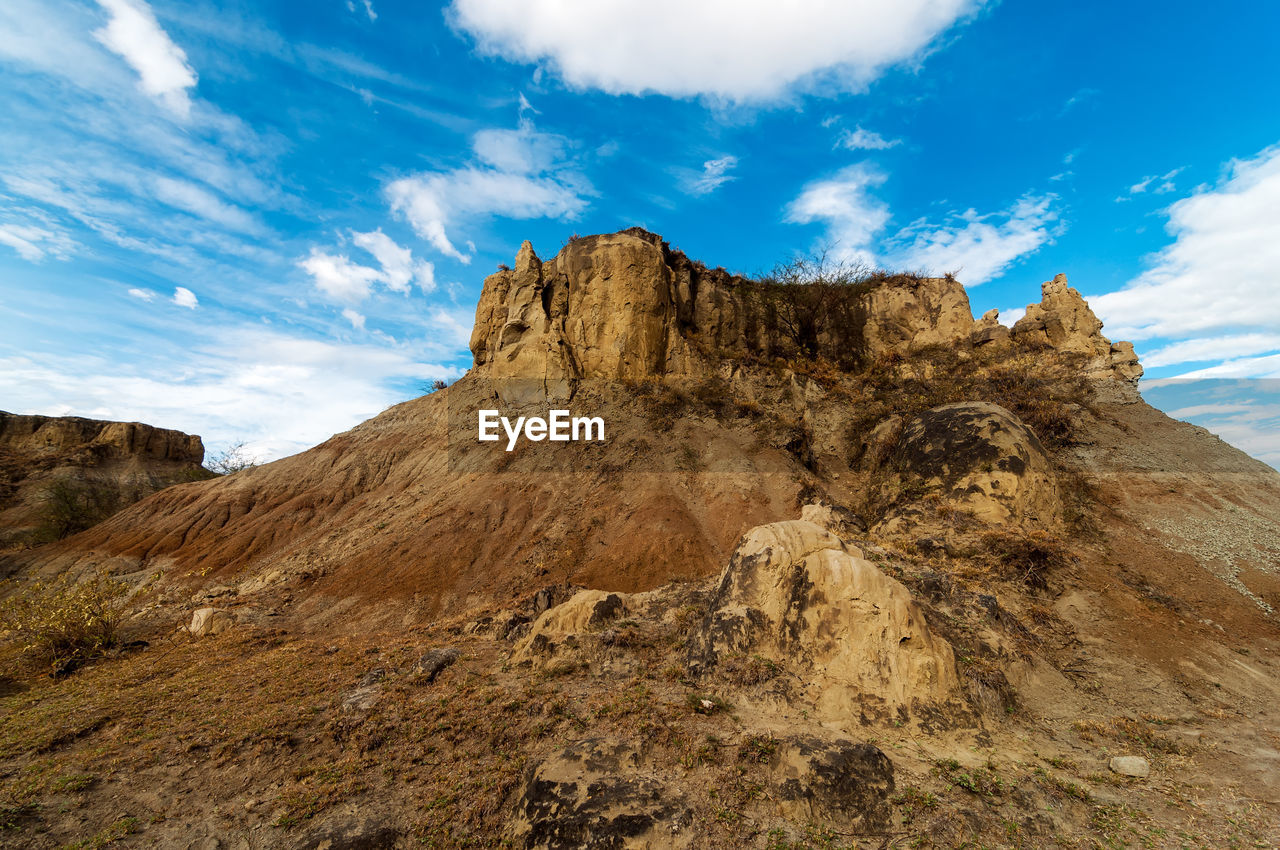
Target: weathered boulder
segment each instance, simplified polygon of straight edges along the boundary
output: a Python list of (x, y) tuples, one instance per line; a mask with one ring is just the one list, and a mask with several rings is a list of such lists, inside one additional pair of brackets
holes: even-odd
[(991, 523), (1021, 523), (1043, 527), (1056, 525), (1061, 506), (1051, 460), (1036, 435), (1014, 414), (998, 405), (982, 402), (965, 402), (945, 405), (924, 412), (903, 424), (893, 449), (883, 454), (878, 474), (882, 501), (890, 505), (878, 531), (889, 532), (902, 528), (921, 514), (926, 499), (940, 500), (954, 507), (971, 513), (979, 519)]
[(813, 701), (819, 717), (846, 722), (883, 708), (904, 708), (948, 700), (957, 681), (953, 653), (948, 643), (931, 632), (919, 607), (904, 586), (878, 569), (831, 532), (809, 521), (785, 521), (757, 527), (743, 535), (712, 596), (709, 615), (689, 641), (689, 666), (696, 675), (707, 672), (726, 656), (756, 653), (800, 672), (810, 691), (803, 698)]
[(516, 847), (544, 850), (578, 850), (582, 848), (680, 848), (692, 846), (691, 813), (681, 793), (657, 773), (644, 768), (639, 748), (631, 743), (605, 739), (589, 739), (576, 742), (543, 761), (528, 775), (508, 827), (508, 837)]
[(433, 682), (441, 672), (456, 662), (460, 656), (459, 650), (454, 647), (444, 647), (430, 650), (418, 659), (413, 668), (413, 672), (428, 683)]
[(1138, 778), (1146, 778), (1150, 772), (1150, 764), (1144, 757), (1128, 755), (1129, 756), (1117, 756), (1110, 759), (1109, 766), (1110, 770), (1118, 774)]
[(974, 322), (970, 335), (970, 341), (976, 347), (992, 343), (1002, 342), (1009, 339), (1011, 334), (1010, 329), (1002, 324), (998, 318), (998, 310), (994, 308), (984, 313), (980, 320)]
[(580, 635), (599, 630), (627, 612), (627, 595), (589, 589), (580, 591), (568, 600), (543, 612), (534, 622), (527, 636), (517, 644), (512, 657), (516, 662), (551, 656), (564, 647), (576, 645)]
[(203, 637), (215, 635), (228, 630), (234, 625), (234, 619), (228, 612), (210, 607), (206, 607), (195, 610), (187, 630), (193, 637)]

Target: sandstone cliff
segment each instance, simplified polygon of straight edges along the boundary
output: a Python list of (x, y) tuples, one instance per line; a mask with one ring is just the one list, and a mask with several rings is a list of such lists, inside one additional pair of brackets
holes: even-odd
[(93, 485), (114, 507), (123, 507), (171, 483), (200, 476), (204, 450), (200, 437), (173, 430), (156, 428), (147, 424), (104, 421), (75, 417), (51, 417), (0, 412), (0, 545), (22, 541), (38, 522), (45, 491), (54, 481), (73, 482), (78, 486)]
[[(700, 376), (727, 359), (802, 355), (778, 321), (779, 300), (768, 293), (768, 285), (695, 263), (651, 233), (634, 227), (618, 233), (575, 238), (551, 260), (541, 261), (528, 241), (522, 244), (513, 266), (485, 279), (471, 340), (475, 371), (495, 379), (533, 380), (554, 393), (565, 394), (575, 379), (632, 380), (655, 376)], [(966, 348), (1010, 341), (1086, 356), (1088, 374), (1098, 379), (1114, 379), (1132, 389), (1142, 372), (1130, 343), (1112, 343), (1101, 335), (1102, 324), (1062, 274), (1042, 286), (1042, 297), (1010, 331), (999, 324), (995, 310), (974, 321), (965, 289), (957, 279), (885, 274), (859, 281), (839, 302), (819, 305), (814, 317), (819, 352), (836, 361), (852, 352), (863, 363), (891, 354), (904, 355), (933, 346)]]

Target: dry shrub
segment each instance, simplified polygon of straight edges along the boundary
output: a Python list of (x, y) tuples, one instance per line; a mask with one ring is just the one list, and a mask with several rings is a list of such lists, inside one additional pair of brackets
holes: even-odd
[(24, 652), (39, 661), (50, 664), (55, 675), (68, 673), (78, 665), (118, 643), (118, 628), (123, 616), (126, 584), (101, 572), (75, 583), (65, 572), (52, 582), (38, 582), (19, 588), (0, 604), (0, 627), (9, 630)]
[(41, 543), (59, 540), (89, 528), (114, 514), (134, 499), (125, 499), (116, 485), (112, 482), (95, 478), (78, 478), (62, 477), (52, 480), (40, 493), (37, 525), (34, 534), (36, 542)]
[(1042, 531), (1023, 533), (1000, 531), (994, 531), (984, 535), (982, 541), (988, 552), (995, 560), (1005, 578), (1018, 580), (1037, 589), (1047, 588), (1047, 576), (1052, 572), (1069, 565), (1076, 560), (1075, 556), (1063, 541), (1055, 536)]

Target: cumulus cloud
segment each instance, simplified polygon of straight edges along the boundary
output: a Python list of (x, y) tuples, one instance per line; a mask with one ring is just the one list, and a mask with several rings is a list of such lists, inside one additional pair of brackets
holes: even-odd
[(859, 125), (852, 131), (844, 130), (837, 140), (836, 146), (852, 150), (885, 150), (901, 144), (901, 139), (887, 139), (877, 133), (866, 130)]
[(929, 271), (935, 273), (956, 271), (967, 286), (975, 286), (999, 276), (1020, 258), (1030, 254), (1052, 240), (1057, 214), (1052, 208), (1053, 196), (1025, 196), (1003, 211), (981, 214), (972, 209), (953, 214), (940, 224), (922, 218), (893, 233), (883, 234), (892, 217), (889, 207), (871, 191), (886, 181), (886, 175), (867, 163), (847, 167), (830, 177), (808, 184), (784, 212), (784, 220), (798, 224), (825, 223), (826, 238), (836, 255), (846, 260), (887, 268)]
[(346, 254), (334, 254), (313, 245), (309, 256), (299, 261), (298, 266), (308, 273), (322, 292), (336, 300), (355, 303), (365, 300), (371, 293), (373, 285), (379, 283), (393, 291), (407, 294), (415, 281), (423, 292), (431, 292), (435, 289), (434, 269), (431, 263), (413, 258), (411, 249), (399, 245), (380, 229), (370, 232), (351, 231), (350, 235), (354, 244), (374, 257), (378, 264), (378, 268), (354, 262)]
[(682, 188), (686, 193), (698, 196), (706, 195), (713, 192), (726, 182), (736, 179), (730, 172), (738, 165), (738, 158), (730, 155), (712, 159), (704, 162), (701, 171), (689, 170), (681, 173), (680, 180)]
[(1058, 215), (1052, 208), (1053, 195), (1037, 196), (1027, 195), (1017, 201), (1007, 210), (982, 215), (972, 209), (952, 215), (942, 225), (920, 220), (903, 229), (888, 242), (888, 254), (892, 267), (935, 272), (955, 272), (967, 286), (975, 286), (1000, 276), (1017, 260), (1033, 253), (1052, 240)]
[(184, 287), (179, 286), (175, 288), (172, 298), (173, 303), (179, 306), (190, 309), (195, 309), (198, 305), (198, 300), (195, 294), (190, 290)]
[(473, 149), (479, 162), (448, 171), (419, 173), (393, 181), (384, 190), (394, 212), (404, 217), (421, 237), (443, 254), (467, 264), (471, 258), (456, 247), (448, 229), (467, 219), (495, 215), (518, 219), (548, 218), (573, 219), (587, 206), (584, 196), (592, 192), (585, 178), (561, 158), (568, 142), (561, 137), (537, 132), (531, 123), (523, 119), (516, 130), (484, 130), (473, 137)]
[(1169, 207), (1167, 228), (1174, 240), (1154, 256), (1149, 268), (1118, 291), (1090, 298), (1090, 303), (1116, 337), (1138, 340), (1157, 338), (1173, 340), (1216, 335), (1271, 331), (1280, 326), (1280, 287), (1276, 287), (1276, 271), (1280, 263), (1280, 145), (1247, 159), (1232, 161), (1220, 183), (1177, 201)]
[(197, 75), (188, 62), (185, 52), (173, 42), (159, 24), (150, 6), (142, 0), (98, 0), (99, 5), (111, 16), (106, 26), (94, 32), (95, 39), (120, 57), (138, 74), (140, 88), (147, 94), (158, 99), (176, 114), (186, 118), (192, 109), (188, 90), (197, 84)]
[(738, 102), (777, 99), (796, 86), (858, 92), (889, 67), (918, 58), (942, 33), (982, 6), (982, 0), (899, 0), (893, 3), (856, 3), (831, 0), (692, 2), (685, 0), (653, 0), (638, 14), (634, 3), (623, 0), (570, 4), (557, 0), (454, 0), (447, 13), (453, 26), (473, 37), (483, 52), (513, 61), (545, 65), (574, 87), (599, 89), (614, 94), (656, 93), (679, 97), (704, 95)]
[(313, 245), (309, 256), (300, 261), (298, 265), (313, 278), (316, 286), (324, 293), (340, 301), (358, 302), (368, 297), (372, 284), (384, 277), (380, 270), (352, 262), (346, 255), (330, 254)]
[(28, 225), (0, 224), (0, 243), (14, 249), (20, 257), (31, 262), (39, 262), (49, 255), (61, 260), (68, 260), (76, 244), (66, 235), (46, 228)]
[(887, 204), (872, 195), (870, 190), (883, 184), (887, 178), (883, 172), (864, 162), (844, 168), (829, 178), (815, 181), (805, 186), (801, 193), (784, 211), (784, 220), (790, 223), (805, 224), (820, 222), (826, 225), (828, 236), (838, 254), (848, 260), (876, 266), (877, 260), (872, 249), (876, 235), (885, 228), (891, 217)]

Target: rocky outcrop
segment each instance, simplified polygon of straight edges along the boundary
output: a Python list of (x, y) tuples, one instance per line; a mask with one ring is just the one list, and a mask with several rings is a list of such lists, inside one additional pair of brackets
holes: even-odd
[(0, 412), (0, 548), (24, 541), (35, 531), (48, 488), (56, 482), (64, 482), (66, 500), (82, 499), (86, 508), (105, 515), (174, 482), (200, 477), (204, 450), (200, 437), (140, 423), (111, 422), (74, 417), (51, 417)]
[(709, 616), (689, 644), (690, 669), (697, 674), (706, 673), (723, 658), (737, 654), (757, 654), (803, 671), (817, 715), (840, 724), (886, 709), (897, 710), (947, 701), (956, 683), (954, 655), (947, 642), (933, 634), (907, 588), (862, 558), (861, 552), (815, 523), (800, 520), (779, 522), (753, 528), (743, 536), (712, 597)]
[(204, 450), (200, 437), (173, 430), (157, 428), (146, 424), (95, 420), (77, 417), (53, 417), (14, 414), (0, 411), (0, 450), (24, 454), (35, 458), (43, 456), (82, 463), (92, 460), (98, 463), (115, 460), (130, 460), (198, 466), (203, 460)]
[(886, 516), (876, 529), (882, 533), (899, 530), (923, 514), (929, 502), (945, 504), (989, 523), (1012, 523), (1043, 527), (1055, 526), (1061, 507), (1051, 459), (1035, 434), (1015, 415), (999, 405), (982, 402), (966, 402), (939, 406), (903, 422), (894, 417), (873, 433), (873, 449), (868, 452), (883, 503), (888, 505)]
[(969, 300), (962, 284), (954, 278), (925, 278), (903, 275), (890, 278), (871, 288), (861, 300), (861, 310), (865, 317), (862, 333), (863, 352), (871, 358), (891, 353), (907, 354), (916, 350), (937, 345), (956, 345), (968, 339), (974, 326)]
[(1090, 376), (1131, 386), (1142, 373), (1130, 345), (1110, 342), (1100, 334), (1101, 324), (1062, 274), (1042, 287), (1043, 296), (1010, 331), (991, 310), (975, 323), (965, 289), (957, 279), (898, 275), (875, 277), (796, 305), (765, 291), (763, 284), (691, 261), (654, 234), (635, 227), (621, 232), (572, 239), (552, 260), (540, 261), (529, 241), (522, 244), (512, 268), (505, 268), (485, 279), (471, 341), (475, 370), (492, 378), (526, 385), (538, 393), (566, 396), (579, 379), (632, 380), (655, 376), (705, 376), (724, 358), (812, 355), (815, 350), (833, 361), (869, 363), (887, 355), (907, 355), (930, 346), (976, 347), (1013, 339), (1087, 357)]
[(507, 831), (513, 846), (541, 850), (574, 850), (581, 848), (681, 848), (694, 846), (695, 831), (691, 829), (692, 813), (680, 792), (660, 774), (644, 767), (640, 747), (629, 742), (598, 738), (575, 742), (537, 765), (527, 778)]
[[(698, 376), (710, 370), (719, 358), (795, 352), (797, 341), (788, 337), (789, 319), (778, 320), (779, 300), (761, 297), (760, 284), (693, 262), (653, 234), (635, 227), (621, 232), (573, 239), (553, 260), (541, 261), (528, 241), (522, 244), (512, 268), (505, 268), (485, 279), (471, 341), (475, 369), (493, 378), (528, 381), (559, 395), (576, 379), (638, 379), (656, 375)], [(812, 314), (814, 343), (831, 358), (854, 353), (866, 361), (893, 352), (905, 354), (926, 346), (966, 344), (974, 325), (965, 289), (956, 279), (901, 275), (876, 278), (839, 291), (840, 310), (821, 302), (800, 307)], [(837, 311), (844, 318), (838, 323), (830, 319)]]
[(1112, 377), (1129, 386), (1135, 385), (1143, 372), (1131, 343), (1125, 342), (1112, 343), (1100, 333), (1103, 325), (1077, 290), (1069, 286), (1066, 275), (1060, 274), (1042, 285), (1041, 303), (1028, 305), (1025, 315), (1013, 325), (1012, 335), (1015, 340), (1047, 346), (1061, 352), (1082, 355), (1086, 358), (1086, 370), (1091, 377), (1102, 379)]

